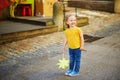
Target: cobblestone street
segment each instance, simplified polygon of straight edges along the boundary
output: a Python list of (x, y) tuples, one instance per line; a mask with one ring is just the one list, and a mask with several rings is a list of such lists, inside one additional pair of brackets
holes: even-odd
[(1, 61), (7, 58), (10, 58), (14, 56), (20, 57), (18, 56), (24, 55), (24, 53), (32, 53), (34, 54), (33, 55), (42, 54), (43, 53), (42, 50), (41, 51), (41, 52), (35, 54), (36, 53), (33, 53), (35, 51), (40, 49), (46, 49), (47, 47), (48, 51), (47, 49), (48, 52), (50, 48), (48, 47), (54, 44), (58, 44), (62, 42), (63, 42), (63, 36), (64, 38), (63, 33), (64, 32), (59, 32), (51, 34), (50, 34), (36, 37), (32, 38), (25, 39), (23, 40), (10, 43), (3, 45), (0, 46), (1, 47), (0, 52), (2, 54), (4, 54), (0, 56), (0, 59)]
[[(120, 50), (120, 46), (119, 41), (120, 43), (119, 35), (120, 37), (120, 32), (118, 32), (115, 34), (109, 37), (104, 38), (97, 41), (95, 41), (91, 43), (86, 43), (85, 45), (85, 49), (86, 47), (87, 51), (83, 52), (82, 59), (81, 68), (81, 72), (79, 76), (73, 77), (69, 77), (64, 75), (64, 73), (66, 70), (67, 69), (63, 70), (58, 69), (58, 66), (56, 65), (59, 59), (62, 58), (62, 51), (63, 39), (64, 37), (63, 32), (57, 32), (50, 34), (36, 37), (27, 39), (20, 41), (15, 42), (7, 44), (6, 44), (1, 48), (3, 48), (1, 52), (7, 53), (8, 54), (2, 57), (7, 59), (1, 62), (0, 65), (0, 80), (120, 80), (120, 72), (119, 67), (120, 69), (120, 62), (119, 64), (120, 58), (120, 53), (119, 55)], [(66, 52), (65, 57), (68, 58), (68, 53), (67, 54)]]

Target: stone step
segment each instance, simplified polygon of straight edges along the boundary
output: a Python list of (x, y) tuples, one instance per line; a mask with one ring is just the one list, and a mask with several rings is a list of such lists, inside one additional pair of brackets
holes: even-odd
[(79, 17), (78, 15), (77, 20), (77, 25), (78, 27), (82, 27), (89, 24), (89, 20), (88, 17)]
[(9, 18), (8, 19), (8, 20), (16, 22), (24, 23), (36, 25), (46, 26), (50, 26), (53, 25), (53, 19), (52, 18), (48, 18), (36, 17), (12, 17), (14, 18), (11, 17)]
[(30, 30), (20, 31), (8, 33), (0, 34), (0, 45), (3, 44), (11, 42), (20, 40), (28, 38), (33, 37), (40, 35), (42, 35), (50, 33), (57, 32), (58, 31), (58, 27), (56, 26), (46, 26), (38, 29), (34, 29)]

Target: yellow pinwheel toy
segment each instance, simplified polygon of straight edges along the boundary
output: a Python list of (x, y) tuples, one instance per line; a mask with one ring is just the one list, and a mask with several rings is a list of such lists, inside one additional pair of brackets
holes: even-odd
[(70, 60), (68, 60), (63, 57), (62, 60), (61, 58), (57, 64), (59, 68), (60, 69), (66, 69), (68, 67), (69, 61)]

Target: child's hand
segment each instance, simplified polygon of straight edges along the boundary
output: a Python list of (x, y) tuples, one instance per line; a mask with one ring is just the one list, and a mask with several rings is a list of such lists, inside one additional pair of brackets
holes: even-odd
[(82, 47), (80, 47), (81, 52), (82, 51), (87, 51)]

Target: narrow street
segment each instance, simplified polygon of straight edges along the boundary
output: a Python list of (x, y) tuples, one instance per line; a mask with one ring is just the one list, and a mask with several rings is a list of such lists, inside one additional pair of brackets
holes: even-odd
[[(120, 69), (120, 62), (119, 64), (120, 58), (120, 35), (120, 31), (118, 31), (118, 32), (112, 35), (90, 43), (86, 42), (85, 47), (88, 50), (83, 52), (82, 57), (81, 68), (81, 72), (79, 76), (73, 77), (65, 76), (64, 73), (65, 73), (67, 69), (63, 70), (59, 69), (57, 65), (56, 65), (59, 59), (61, 59), (62, 55), (62, 51), (63, 39), (64, 37), (63, 32), (57, 32), (50, 34), (42, 36), (39, 36), (34, 38), (26, 39), (22, 41), (15, 42), (7, 44), (3, 47), (8, 46), (13, 48), (13, 51), (19, 51), (14, 58), (13, 56), (10, 58), (5, 60), (0, 63), (0, 80), (120, 80), (120, 72), (119, 67)], [(68, 54), (66, 51), (65, 57), (68, 59)], [(23, 52), (25, 53), (20, 55), (20, 53), (23, 53)], [(37, 45), (36, 47), (33, 45)], [(11, 45), (15, 44), (14, 45), (14, 46)], [(26, 50), (27, 52), (24, 51)]]
[[(81, 27), (85, 33), (86, 34), (90, 33), (90, 35), (102, 37), (98, 40), (94, 41), (94, 40), (89, 42), (89, 40), (85, 42), (85, 49), (88, 51), (83, 51), (81, 62), (81, 71), (79, 76), (73, 77), (65, 76), (64, 74), (67, 70), (68, 69), (63, 70), (59, 69), (57, 65), (55, 65), (59, 62), (57, 61), (62, 58), (62, 49), (64, 37), (64, 35), (63, 31), (61, 32), (55, 32), (50, 34), (42, 35), (34, 37), (16, 41), (9, 43), (1, 45), (0, 46), (0, 80), (120, 80), (120, 25), (119, 23), (120, 19), (120, 15), (107, 13), (99, 14), (95, 12), (91, 15), (92, 14), (86, 14), (89, 12), (82, 10), (84, 11), (80, 11), (86, 16), (89, 17), (89, 25), (82, 27)], [(68, 60), (69, 59), (68, 52), (67, 50), (65, 56)], [(17, 26), (17, 24), (13, 26)], [(32, 25), (32, 27), (36, 27), (34, 26)], [(28, 26), (30, 25), (25, 25)]]

